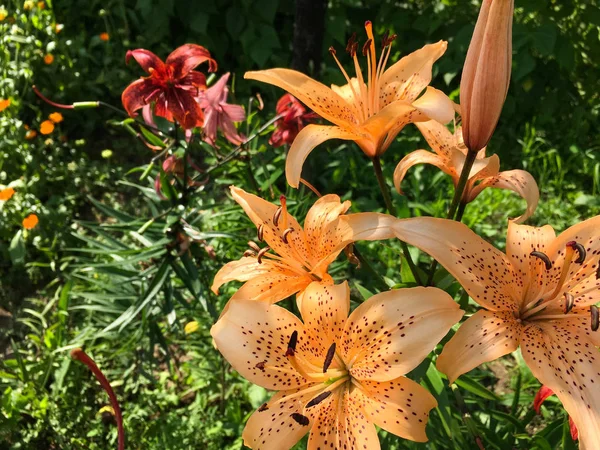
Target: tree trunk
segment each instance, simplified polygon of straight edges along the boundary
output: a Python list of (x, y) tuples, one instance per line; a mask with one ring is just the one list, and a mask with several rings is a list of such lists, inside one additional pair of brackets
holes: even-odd
[(322, 56), (322, 49), (325, 25), (325, 14), (327, 5), (326, 0), (296, 0), (294, 34), (292, 67), (297, 70), (315, 77), (319, 75)]

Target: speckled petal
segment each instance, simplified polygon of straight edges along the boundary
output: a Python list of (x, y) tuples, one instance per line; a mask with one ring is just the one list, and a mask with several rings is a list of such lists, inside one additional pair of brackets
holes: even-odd
[(318, 199), (308, 211), (304, 224), (304, 228), (307, 244), (312, 256), (313, 261), (317, 261), (328, 255), (329, 249), (326, 242), (322, 242), (323, 237), (323, 231), (327, 229), (329, 225), (337, 220), (340, 215), (346, 213), (351, 205), (350, 201), (341, 202), (339, 196), (333, 194), (329, 194)]
[(303, 331), (303, 325), (292, 313), (278, 306), (250, 300), (233, 300), (229, 302), (227, 311), (211, 329), (211, 334), (218, 349), (229, 363), (246, 379), (267, 389), (274, 390), (283, 390), (294, 389), (304, 385), (308, 382), (296, 372), (285, 355), (290, 337), (294, 331)]
[(285, 299), (296, 293), (302, 291), (312, 280), (306, 276), (291, 275), (282, 274), (278, 272), (271, 272), (256, 276), (248, 281), (233, 295), (232, 299), (251, 300), (271, 303), (275, 303)]
[(451, 176), (456, 184), (459, 176), (450, 161), (443, 157), (425, 150), (417, 150), (408, 154), (400, 161), (395, 169), (393, 176), (394, 184), (397, 191), (402, 195), (401, 184), (408, 170), (418, 164), (427, 164), (434, 165), (445, 173)]
[(437, 361), (437, 369), (447, 375), (450, 383), (454, 382), (458, 377), (485, 362), (489, 362), (514, 351), (518, 348), (521, 325), (517, 323), (511, 312), (492, 312), (484, 310), (480, 310), (463, 323), (457, 332), (445, 346)]
[(518, 193), (527, 203), (527, 208), (524, 214), (514, 219), (515, 223), (522, 223), (534, 214), (539, 201), (539, 190), (536, 182), (532, 175), (525, 171), (521, 170), (512, 170), (510, 171), (501, 172), (497, 175), (483, 180), (475, 188), (470, 191), (468, 201), (473, 201), (479, 194), (484, 189), (488, 187), (493, 188), (505, 189)]
[(328, 87), (317, 81), (299, 72), (288, 69), (277, 68), (268, 70), (249, 72), (245, 73), (244, 78), (263, 82), (277, 86), (287, 91), (319, 115), (333, 123), (342, 126), (349, 127), (357, 123), (356, 113), (354, 107)]
[(320, 415), (313, 425), (307, 450), (343, 449), (380, 450), (380, 445), (375, 426), (370, 422), (364, 410), (366, 400), (363, 394), (357, 388), (351, 391), (346, 387), (342, 387), (342, 392), (331, 401), (328, 408), (322, 408)]
[(355, 140), (359, 139), (361, 135), (336, 126), (332, 126), (309, 124), (300, 131), (291, 146), (286, 159), (286, 177), (289, 184), (296, 189), (299, 186), (303, 165), (307, 157), (317, 146), (330, 139)]
[(429, 120), (431, 121), (419, 122), (415, 124), (433, 151), (440, 156), (447, 158), (451, 157), (450, 149), (456, 147), (458, 143), (457, 139), (446, 126), (434, 120)]
[(295, 413), (305, 415), (311, 421), (312, 417), (307, 416), (303, 410), (303, 406), (315, 395), (312, 391), (286, 401), (281, 399), (299, 393), (302, 389), (291, 390), (279, 392), (273, 396), (267, 404), (267, 409), (255, 411), (248, 421), (242, 434), (244, 445), (254, 450), (286, 450), (292, 448), (310, 429), (310, 425), (301, 425), (290, 416)]
[(561, 401), (564, 407), (575, 423), (579, 431), (580, 448), (591, 449), (597, 448), (600, 441), (600, 390), (598, 386), (600, 374), (600, 361), (598, 349), (586, 337), (579, 335), (575, 335), (556, 324), (531, 325), (524, 330), (521, 337), (522, 342), (521, 346), (523, 358), (535, 376), (545, 385), (554, 391)]
[(477, 235), (464, 224), (449, 220), (423, 217), (399, 220), (395, 224), (396, 234), (398, 238), (427, 252), (454, 276), (476, 302), (488, 310), (517, 310), (523, 287), (523, 282), (512, 266), (507, 256)]
[(346, 322), (341, 344), (341, 353), (353, 377), (359, 380), (369, 380), (383, 382), (392, 380), (407, 373), (423, 361), (454, 324), (458, 322), (464, 313), (446, 292), (436, 288), (418, 288), (394, 290), (374, 295), (354, 310)]
[(437, 406), (437, 401), (426, 389), (417, 383), (405, 377), (401, 377), (388, 382), (381, 383), (366, 381), (361, 382), (367, 400), (365, 409), (368, 417), (377, 425), (387, 431), (403, 438), (418, 442), (424, 442), (428, 440), (425, 430), (428, 420), (430, 410)]
[(231, 192), (234, 199), (244, 210), (253, 223), (258, 227), (263, 224), (263, 236), (265, 241), (274, 252), (283, 257), (291, 264), (296, 261), (296, 266), (300, 267), (302, 261), (298, 261), (298, 256), (306, 262), (310, 256), (307, 249), (304, 231), (295, 218), (288, 213), (286, 218), (287, 220), (287, 227), (291, 227), (295, 230), (287, 236), (290, 244), (286, 244), (283, 240), (281, 227), (283, 220), (279, 219), (278, 228), (273, 222), (273, 217), (279, 206), (269, 202), (259, 197), (234, 186), (231, 186)]
[(274, 264), (273, 261), (266, 259), (259, 264), (256, 257), (242, 257), (241, 259), (229, 262), (219, 270), (215, 276), (211, 289), (216, 294), (218, 294), (220, 286), (231, 281), (238, 281), (245, 282), (257, 276), (269, 273), (279, 273), (283, 275), (293, 276), (297, 274), (291, 270), (287, 270), (283, 268), (278, 264)]

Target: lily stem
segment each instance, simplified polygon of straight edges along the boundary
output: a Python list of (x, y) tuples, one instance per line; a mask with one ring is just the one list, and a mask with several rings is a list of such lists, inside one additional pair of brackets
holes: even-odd
[[(386, 184), (382, 169), (380, 157), (375, 156), (372, 160), (376, 178), (386, 206), (388, 213), (395, 216), (391, 197), (388, 186)], [(400, 241), (403, 254), (415, 279), (419, 285), (424, 285), (419, 275), (418, 270), (410, 254), (408, 246), (404, 241)]]
[[(464, 198), (465, 191), (471, 170), (475, 161), (477, 156), (477, 152), (471, 151), (469, 150), (466, 157), (457, 186), (455, 190), (453, 199), (445, 219), (453, 219), (457, 221), (461, 221), (463, 216), (466, 205), (466, 202)], [(432, 284), (438, 262), (434, 260), (431, 264), (429, 271), (429, 274), (427, 282), (427, 286), (433, 285)]]

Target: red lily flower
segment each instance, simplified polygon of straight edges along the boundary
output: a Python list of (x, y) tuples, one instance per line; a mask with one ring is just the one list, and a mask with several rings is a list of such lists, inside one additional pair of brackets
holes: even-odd
[[(554, 394), (553, 390), (546, 386), (542, 386), (535, 396), (533, 407), (537, 414), (540, 414), (541, 405), (546, 399)], [(573, 441), (578, 441), (578, 430), (574, 422), (569, 415), (569, 419), (570, 433)]]
[(276, 106), (276, 110), (277, 114), (286, 114), (283, 118), (277, 121), (276, 128), (269, 141), (269, 144), (275, 147), (279, 147), (285, 144), (291, 145), (298, 134), (306, 124), (319, 117), (315, 112), (308, 112), (304, 105), (298, 101), (295, 97), (290, 94), (285, 94), (279, 100)]
[(215, 61), (204, 47), (193, 44), (185, 44), (172, 52), (164, 62), (153, 53), (144, 49), (129, 50), (126, 55), (126, 64), (132, 56), (149, 75), (133, 82), (124, 91), (122, 95), (122, 102), (129, 115), (133, 117), (136, 111), (155, 101), (154, 114), (172, 122), (177, 121), (185, 130), (204, 125), (204, 115), (196, 99), (200, 90), (206, 90), (206, 79), (205, 75), (193, 69), (202, 63), (208, 62), (210, 72), (216, 71), (217, 65)]

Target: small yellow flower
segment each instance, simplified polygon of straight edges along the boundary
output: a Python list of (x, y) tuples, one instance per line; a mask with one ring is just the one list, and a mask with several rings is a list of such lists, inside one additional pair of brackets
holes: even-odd
[(191, 321), (185, 325), (184, 330), (186, 334), (191, 334), (195, 332), (199, 329), (199, 325), (197, 321)]
[(34, 2), (31, 0), (26, 0), (23, 5), (23, 9), (26, 11), (32, 10), (34, 6)]
[(57, 112), (53, 112), (48, 116), (50, 120), (51, 121), (56, 124), (57, 124), (63, 121), (63, 117), (61, 113)]
[(109, 405), (106, 405), (99, 410), (97, 414), (100, 415), (106, 412), (107, 413), (112, 414), (110, 415), (115, 416), (115, 412), (113, 407)]
[(40, 130), (41, 134), (47, 135), (53, 132), (54, 128), (55, 128), (54, 124), (51, 120), (47, 120), (42, 122), (40, 126)]
[(0, 191), (0, 201), (7, 201), (14, 195), (15, 191), (14, 189), (9, 187)]
[[(11, 100), (9, 99), (0, 99), (0, 112), (9, 107), (11, 103)], [(1, 14), (0, 16), (1, 18)]]
[(22, 224), (25, 229), (30, 230), (34, 228), (35, 228), (39, 221), (38, 217), (34, 214), (31, 214), (24, 219), (23, 218)]
[(110, 37), (110, 35), (106, 32), (104, 32), (100, 34), (99, 37), (102, 41), (109, 41)]
[(3, 21), (8, 15), (8, 11), (6, 9), (2, 8), (0, 8), (0, 21)]
[(48, 65), (52, 64), (54, 60), (54, 56), (51, 54), (46, 54), (44, 57), (44, 63)]

